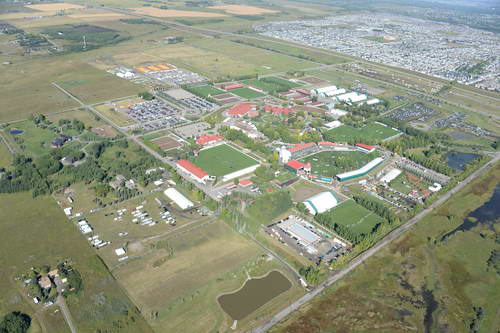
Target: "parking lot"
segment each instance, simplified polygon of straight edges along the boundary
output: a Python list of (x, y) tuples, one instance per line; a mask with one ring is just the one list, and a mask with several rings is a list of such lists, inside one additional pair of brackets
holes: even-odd
[(129, 107), (126, 113), (133, 119), (139, 123), (141, 128), (147, 131), (155, 130), (165, 128), (170, 128), (185, 122), (187, 121), (181, 116), (181, 111), (175, 108), (170, 105), (158, 100), (153, 100), (135, 104)]
[(159, 71), (153, 71), (146, 73), (146, 75), (155, 79), (155, 80), (175, 86), (179, 86), (185, 84), (196, 83), (201, 82), (209, 80), (208, 79), (196, 73), (184, 69), (176, 68), (171, 69)]
[(421, 103), (415, 103), (409, 106), (401, 108), (389, 114), (388, 117), (397, 121), (404, 121), (415, 120), (424, 122), (424, 121), (428, 120), (437, 114), (437, 111)]

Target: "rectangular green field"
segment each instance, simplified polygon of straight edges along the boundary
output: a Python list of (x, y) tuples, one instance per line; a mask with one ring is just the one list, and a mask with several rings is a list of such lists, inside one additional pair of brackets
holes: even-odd
[(358, 204), (352, 200), (349, 200), (342, 203), (328, 212), (331, 221), (349, 228), (354, 234), (369, 234), (374, 226), (379, 223), (383, 223), (385, 220), (379, 216)]
[(195, 158), (193, 162), (198, 166), (206, 171), (211, 175), (219, 177), (244, 169), (259, 163), (252, 158), (240, 152), (234, 148), (226, 144), (218, 146), (200, 151), (199, 156)]
[(198, 93), (204, 97), (212, 96), (225, 93), (221, 90), (208, 85), (203, 85), (205, 86), (200, 86), (190, 87), (190, 90)]
[(264, 79), (254, 79), (241, 81), (246, 84), (255, 86), (261, 89), (270, 93), (286, 91), (292, 88), (298, 87), (302, 85), (290, 81), (275, 77), (267, 77)]
[(246, 88), (242, 88), (234, 89), (230, 90), (230, 92), (243, 98), (248, 99), (252, 99), (264, 96), (264, 94), (258, 92), (251, 89), (244, 87)]
[(12, 160), (12, 156), (4, 142), (0, 138), (0, 168), (6, 168), (11, 165)]
[(305, 157), (299, 161), (306, 163), (311, 163), (312, 167), (312, 174), (317, 176), (330, 177), (335, 177), (336, 174), (357, 169), (363, 166), (378, 156), (377, 152), (367, 154), (357, 151), (324, 151)]
[(362, 141), (363, 138), (379, 140), (383, 140), (393, 136), (399, 133), (399, 131), (393, 129), (393, 128), (374, 123), (372, 123), (360, 128), (355, 128), (348, 125), (344, 125), (330, 130), (327, 133), (333, 136), (335, 140), (340, 141), (346, 141), (358, 138)]

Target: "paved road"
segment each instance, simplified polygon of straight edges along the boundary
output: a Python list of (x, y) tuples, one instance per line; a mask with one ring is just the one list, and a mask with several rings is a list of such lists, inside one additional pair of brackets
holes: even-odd
[(56, 277), (54, 280), (55, 283), (59, 294), (55, 303), (56, 304), (60, 307), (61, 311), (66, 322), (72, 333), (77, 333), (77, 331), (73, 321), (73, 319), (65, 301), (65, 298), (61, 295), (63, 291), (63, 284), (60, 278)]
[(411, 228), (434, 209), (443, 203), (469, 183), (480, 175), (488, 168), (500, 160), (500, 153), (496, 153), (494, 158), (482, 167), (474, 172), (467, 178), (451, 190), (437, 200), (427, 208), (418, 214), (403, 225), (390, 233), (374, 246), (354, 259), (347, 267), (339, 271), (325, 281), (313, 290), (305, 295), (289, 306), (273, 316), (268, 321), (252, 330), (253, 333), (265, 332), (284, 319), (293, 312), (322, 292), (327, 287), (341, 279), (370, 257), (375, 254), (388, 244), (397, 238), (402, 234)]

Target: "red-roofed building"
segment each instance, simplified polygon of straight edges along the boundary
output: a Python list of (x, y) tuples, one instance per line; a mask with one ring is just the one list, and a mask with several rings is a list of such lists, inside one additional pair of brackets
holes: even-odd
[(244, 179), (239, 181), (239, 185), (242, 187), (247, 187), (253, 184), (253, 182), (249, 179)]
[(288, 149), (291, 153), (294, 153), (299, 151), (302, 150), (316, 146), (316, 143), (312, 142), (308, 142), (310, 143), (300, 143), (293, 146), (292, 148)]
[(279, 115), (287, 115), (294, 112), (292, 109), (288, 108), (267, 105), (264, 107), (264, 111), (269, 112), (270, 112), (274, 115), (278, 116)]
[(336, 146), (337, 144), (333, 142), (325, 141), (321, 142), (318, 142), (318, 145), (323, 146)]
[(222, 141), (223, 137), (219, 135), (201, 135), (196, 141), (197, 144), (202, 145), (214, 144), (219, 142)]
[(357, 149), (361, 151), (366, 153), (370, 153), (376, 150), (376, 146), (369, 145), (358, 143), (360, 144), (356, 144)]
[(237, 83), (235, 84), (229, 84), (224, 86), (225, 91), (226, 90), (230, 90), (234, 89), (243, 88), (244, 86), (243, 84)]
[(232, 117), (242, 117), (252, 111), (253, 111), (257, 110), (255, 105), (243, 103), (244, 104), (238, 104), (234, 106), (227, 111), (227, 114)]
[(285, 168), (297, 174), (309, 174), (311, 171), (311, 164), (309, 163), (306, 164), (296, 160), (292, 160), (285, 164)]
[(250, 110), (247, 114), (248, 117), (250, 118), (254, 118), (259, 116), (259, 111), (255, 110), (251, 111)]
[(188, 174), (194, 179), (199, 182), (204, 183), (209, 179), (209, 174), (204, 170), (190, 162), (186, 160), (178, 160), (177, 163), (177, 167), (182, 171)]

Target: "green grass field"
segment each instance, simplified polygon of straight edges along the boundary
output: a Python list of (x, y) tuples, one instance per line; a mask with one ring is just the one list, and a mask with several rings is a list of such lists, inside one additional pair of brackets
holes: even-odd
[(345, 152), (339, 151), (323, 151), (299, 160), (305, 163), (311, 163), (312, 167), (312, 174), (318, 176), (331, 177), (335, 177), (336, 174), (357, 169), (363, 166), (379, 155), (375, 153), (366, 154), (358, 151), (349, 151)]
[(246, 80), (242, 81), (242, 83), (255, 86), (269, 93), (273, 93), (279, 91), (285, 91), (291, 88), (298, 87), (302, 85), (287, 80), (276, 77), (267, 77), (264, 79), (259, 79), (261, 80), (256, 79)]
[[(23, 130), (24, 133), (16, 135), (6, 134), (10, 142), (15, 142), (13, 138), (17, 137), (20, 143), (14, 143), (19, 149), (17, 150), (33, 156), (40, 155), (47, 152), (51, 149), (50, 144), (57, 136), (52, 130), (38, 127), (30, 120), (16, 123), (6, 128), (4, 132), (9, 133), (9, 130), (13, 128)], [(22, 145), (25, 149), (20, 149)]]
[(201, 168), (207, 171), (211, 175), (220, 177), (237, 171), (257, 164), (259, 162), (240, 152), (234, 148), (226, 144), (218, 146), (200, 151), (199, 156), (192, 161)]
[(12, 155), (9, 151), (3, 140), (0, 139), (0, 168), (6, 168), (11, 165), (12, 159)]
[(208, 97), (210, 95), (212, 96), (225, 93), (225, 92), (221, 90), (208, 85), (205, 85), (201, 86), (196, 86), (190, 87), (190, 91), (191, 90), (200, 94), (204, 97)]
[(334, 208), (328, 213), (331, 217), (331, 220), (347, 227), (355, 234), (369, 234), (374, 226), (379, 223), (383, 223), (384, 219), (372, 212), (356, 203), (352, 200), (348, 200)]
[(265, 95), (254, 90), (244, 87), (245, 88), (231, 89), (230, 92), (243, 98), (248, 99), (252, 99), (264, 96)]
[(362, 143), (364, 138), (368, 139), (379, 140), (383, 140), (393, 136), (399, 133), (399, 131), (393, 129), (379, 124), (371, 123), (361, 128), (355, 128), (351, 126), (345, 125), (327, 131), (327, 134), (331, 135), (337, 141), (347, 141), (357, 139)]
[[(39, 197), (34, 200), (29, 192), (13, 194), (0, 194), (0, 252), (0, 270), (3, 277), (0, 281), (0, 315), (11, 311), (20, 310), (32, 316), (34, 333), (41, 324), (50, 332), (67, 332), (67, 325), (61, 321), (62, 317), (50, 316), (54, 311), (42, 311), (43, 305), (36, 305), (24, 296), (27, 292), (15, 278), (21, 274), (29, 272), (31, 267), (49, 264), (54, 267), (58, 261), (70, 260), (75, 268), (82, 274), (84, 291), (79, 297), (71, 296), (66, 300), (78, 332), (94, 332), (98, 329), (113, 330), (113, 325), (120, 324), (122, 332), (152, 332), (141, 316), (134, 311), (135, 307), (130, 301), (73, 223), (67, 220), (64, 214), (51, 197)], [(98, 297), (102, 302), (95, 302)]]

